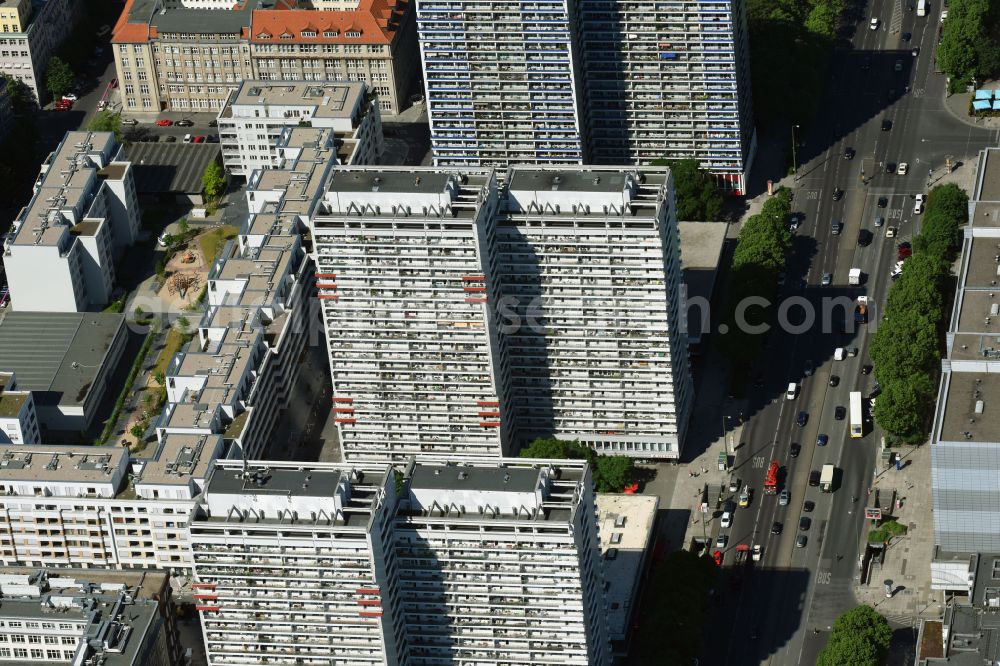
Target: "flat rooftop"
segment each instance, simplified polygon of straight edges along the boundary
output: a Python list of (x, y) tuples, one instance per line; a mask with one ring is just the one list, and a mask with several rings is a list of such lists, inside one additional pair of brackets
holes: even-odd
[(117, 446), (0, 445), (0, 481), (54, 481), (108, 483), (114, 482), (114, 473), (128, 461), (127, 448)]
[(92, 383), (98, 375), (109, 351), (125, 322), (124, 314), (102, 313), (74, 313), (20, 312), (16, 310), (8, 313), (0, 324), (0, 369), (15, 372), (19, 389), (36, 392), (36, 399), (47, 404), (82, 405), (90, 391)]
[(462, 466), (429, 465), (417, 464), (413, 469), (410, 484), (412, 490), (424, 489), (441, 490), (469, 490), (489, 492), (533, 493), (539, 486), (541, 470), (529, 468), (510, 468), (460, 465)]
[(135, 484), (180, 485), (188, 485), (192, 478), (202, 479), (206, 478), (212, 462), (223, 453), (222, 435), (203, 435), (167, 433), (155, 447), (153, 455), (144, 462), (141, 477)]
[(993, 335), (1000, 335), (1000, 287), (994, 291), (989, 291), (981, 289), (964, 289), (957, 330), (965, 332), (978, 332)]
[(277, 82), (258, 80), (246, 80), (240, 86), (232, 102), (232, 106), (252, 106), (302, 107), (311, 110), (310, 118), (350, 118), (353, 114), (364, 94), (365, 85), (361, 82)]
[(973, 238), (969, 252), (968, 267), (963, 286), (967, 289), (973, 288), (986, 289), (993, 289), (1000, 293), (1000, 263), (996, 258), (1000, 253), (1000, 238), (993, 238), (980, 236)]
[(623, 169), (610, 171), (583, 169), (558, 170), (554, 169), (537, 169), (528, 166), (511, 168), (508, 175), (508, 188), (513, 191), (536, 190), (582, 192), (598, 192), (617, 193), (624, 190), (628, 172)]
[(653, 538), (653, 533), (659, 502), (657, 496), (597, 493), (596, 504), (598, 515), (598, 530), (602, 555), (605, 561), (604, 574), (607, 587), (605, 592), (609, 607), (609, 628), (613, 640), (625, 640), (630, 624), (630, 619), (635, 608), (638, 586)]
[[(1000, 441), (1000, 374), (991, 373), (951, 372), (947, 394), (944, 399), (944, 415), (941, 428), (940, 440), (947, 441), (993, 442)], [(982, 401), (982, 413), (976, 413), (977, 401)]]
[(366, 169), (361, 170), (339, 169), (332, 174), (328, 190), (346, 192), (422, 193), (427, 194), (444, 192), (453, 175), (451, 171), (422, 170), (412, 171)]
[(996, 202), (1000, 202), (1000, 150), (993, 148), (987, 148), (983, 153), (983, 159), (985, 159), (985, 164), (980, 164), (981, 179), (979, 183), (979, 189), (978, 196), (974, 197), (979, 201)]
[(241, 495), (257, 495), (317, 497), (332, 497), (338, 485), (345, 475), (345, 471), (340, 469), (317, 469), (305, 466), (301, 469), (282, 467), (263, 467), (256, 465), (248, 469), (250, 473), (245, 479), (242, 469), (216, 468), (206, 486), (206, 492), (212, 494)]

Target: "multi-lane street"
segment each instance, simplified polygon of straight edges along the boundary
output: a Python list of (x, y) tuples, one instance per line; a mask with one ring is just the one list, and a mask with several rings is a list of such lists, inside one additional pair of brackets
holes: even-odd
[[(984, 145), (996, 145), (996, 133), (961, 124), (943, 107), (945, 76), (933, 72), (940, 8), (920, 18), (903, 3), (878, 0), (859, 27), (851, 49), (837, 50), (818, 118), (796, 130), (800, 146), (793, 209), (805, 217), (796, 234), (781, 298), (802, 297), (812, 305), (817, 321), (801, 330), (773, 329), (758, 372), (764, 387), (753, 389), (736, 459), (736, 474), (754, 490), (751, 506), (736, 510), (725, 557), (731, 564), (736, 543), (762, 544), (764, 557), (719, 611), (722, 639), (709, 645), (708, 664), (813, 664), (836, 615), (856, 604), (851, 590), (857, 574), (865, 499), (873, 476), (877, 471), (880, 434), (869, 422), (864, 439), (849, 438), (849, 419), (836, 420), (835, 409), (848, 407), (851, 390), (869, 396), (875, 377), (861, 373), (867, 363), (869, 339), (879, 322), (897, 253), (897, 243), (910, 240), (919, 229), (920, 216), (914, 213), (915, 198), (945, 172), (946, 162), (967, 164)], [(864, 294), (875, 303), (867, 324), (842, 333), (839, 325), (853, 314), (838, 310), (824, 316), (823, 300)], [(782, 466), (781, 487), (791, 494), (786, 507), (762, 492), (765, 471), (772, 458)], [(831, 494), (809, 485), (810, 472), (835, 464), (839, 476)], [(857, 346), (858, 356), (834, 361), (835, 348)], [(850, 268), (860, 268), (866, 277), (858, 287), (847, 284)], [(800, 383), (796, 399), (785, 399), (788, 382)], [(860, 230), (871, 232), (870, 244), (859, 245)], [(801, 322), (801, 308), (792, 308), (788, 319)], [(795, 424), (800, 411), (809, 414), (804, 427)], [(840, 219), (843, 231), (834, 235), (831, 221)], [(802, 515), (812, 519), (807, 530), (799, 530)], [(826, 446), (815, 445), (821, 433), (830, 439)], [(821, 285), (824, 272), (832, 275), (832, 285)], [(879, 29), (868, 29), (871, 17), (879, 18)], [(795, 544), (799, 534), (808, 537), (804, 548)], [(885, 237), (889, 227), (898, 228), (897, 238)], [(798, 457), (790, 455), (793, 443), (802, 446)], [(903, 161), (909, 166), (904, 176), (896, 172)], [(774, 522), (782, 523), (781, 533), (771, 533)], [(842, 198), (834, 199), (835, 188), (845, 191)]]

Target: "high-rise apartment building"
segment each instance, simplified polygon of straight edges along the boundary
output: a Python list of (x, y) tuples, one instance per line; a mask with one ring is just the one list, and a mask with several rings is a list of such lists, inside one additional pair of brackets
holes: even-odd
[(498, 325), (501, 331), (505, 378), (503, 403), (508, 411), (514, 438), (522, 444), (540, 436), (582, 441), (599, 452), (649, 458), (678, 458), (693, 399), (686, 332), (681, 327), (681, 274), (679, 240), (672, 180), (668, 168), (648, 168), (640, 171), (595, 167), (573, 169), (516, 167), (509, 171), (500, 213), (492, 222), (490, 233)]
[(407, 106), (407, 96), (416, 78), (417, 49), (410, 5), (406, 0), (362, 0), (335, 7), (323, 2), (321, 8), (300, 8), (296, 2), (242, 0), (238, 2), (169, 2), (161, 6), (157, 0), (128, 0), (113, 33), (112, 41), (118, 78), (121, 84), (123, 111), (127, 114), (167, 111), (219, 111), (232, 91), (244, 80), (336, 82), (364, 81), (377, 94), (381, 111), (395, 115)]
[(492, 171), (453, 172), (435, 169), (340, 168), (332, 175), (319, 212), (311, 221), (317, 282), (329, 346), (337, 424), (345, 460), (404, 461), (411, 456), (488, 458), (502, 456), (497, 338), (489, 317), (486, 272), (490, 261), (485, 227), (498, 208), (496, 184)]
[(715, 175), (720, 186), (741, 195), (745, 187), (745, 178), (756, 149), (752, 108), (745, 3), (741, 0), (679, 0), (675, 2), (641, 1), (580, 0), (578, 5), (583, 76), (585, 83), (589, 158), (597, 164), (649, 164), (652, 160), (693, 158)]
[(58, 147), (42, 163), (31, 200), (18, 214), (4, 243), (4, 261), (14, 308), (21, 311), (78, 312), (105, 306), (111, 298), (115, 282), (114, 259), (133, 243), (139, 231), (140, 212), (131, 163), (121, 159), (121, 147), (111, 132), (66, 132)]
[(507, 166), (519, 164), (646, 164), (656, 159), (695, 158), (729, 191), (742, 192), (755, 147), (750, 91), (745, 10), (743, 0), (679, 0), (667, 3), (648, 1), (630, 3), (619, 0), (544, 0), (524, 5), (482, 0), (417, 0), (417, 19), (434, 159), (438, 166)]
[(331, 178), (320, 211), (312, 220), (318, 286), (330, 348), (337, 425), (347, 461), (374, 461), (502, 455), (506, 448), (545, 435), (579, 440), (603, 452), (646, 458), (678, 458), (692, 400), (686, 335), (680, 323), (680, 262), (672, 180), (667, 169), (628, 170), (600, 167), (512, 169), (502, 190), (497, 189), (492, 171), (361, 167), (338, 169)]
[(579, 164), (585, 160), (583, 138), (582, 96), (576, 80), (578, 48), (574, 40), (572, 7), (574, 0), (539, 0), (529, 3), (513, 3), (494, 0), (417, 0), (417, 18), (434, 164), (450, 166), (503, 166), (522, 163)]
[(400, 478), (387, 466), (362, 469), (327, 464), (218, 462), (210, 476), (191, 527), (197, 593), (209, 664), (280, 662), (314, 664), (429, 666), (445, 663), (606, 666), (611, 661), (595, 506), (587, 466), (582, 462), (505, 460), (483, 465), (410, 464)]

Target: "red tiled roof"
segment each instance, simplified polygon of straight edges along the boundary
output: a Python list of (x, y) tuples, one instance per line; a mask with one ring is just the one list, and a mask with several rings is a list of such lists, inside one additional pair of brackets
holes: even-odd
[(113, 29), (111, 43), (128, 43), (147, 42), (150, 37), (150, 28), (148, 23), (129, 23), (128, 18), (130, 14), (134, 0), (127, 0), (124, 9), (121, 14)]
[[(257, 10), (253, 12), (250, 41), (254, 43), (334, 43), (391, 44), (397, 30), (397, 24), (392, 19), (406, 8), (407, 0), (400, 0), (398, 12), (392, 0), (362, 0), (357, 10), (329, 11), (296, 9), (288, 10)], [(347, 37), (346, 32), (361, 32), (360, 37)], [(303, 32), (316, 34), (310, 37), (302, 37)], [(281, 34), (292, 36), (281, 40)]]

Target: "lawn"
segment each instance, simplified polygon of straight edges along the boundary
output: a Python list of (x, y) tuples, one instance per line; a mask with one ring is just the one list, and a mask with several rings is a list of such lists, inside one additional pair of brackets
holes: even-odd
[(153, 373), (160, 372), (165, 373), (168, 366), (173, 357), (180, 349), (184, 343), (184, 335), (174, 328), (170, 328), (167, 334), (164, 348), (159, 353)]
[(205, 261), (207, 265), (211, 265), (217, 257), (225, 242), (235, 237), (239, 231), (237, 227), (230, 225), (223, 225), (201, 235), (199, 240)]

